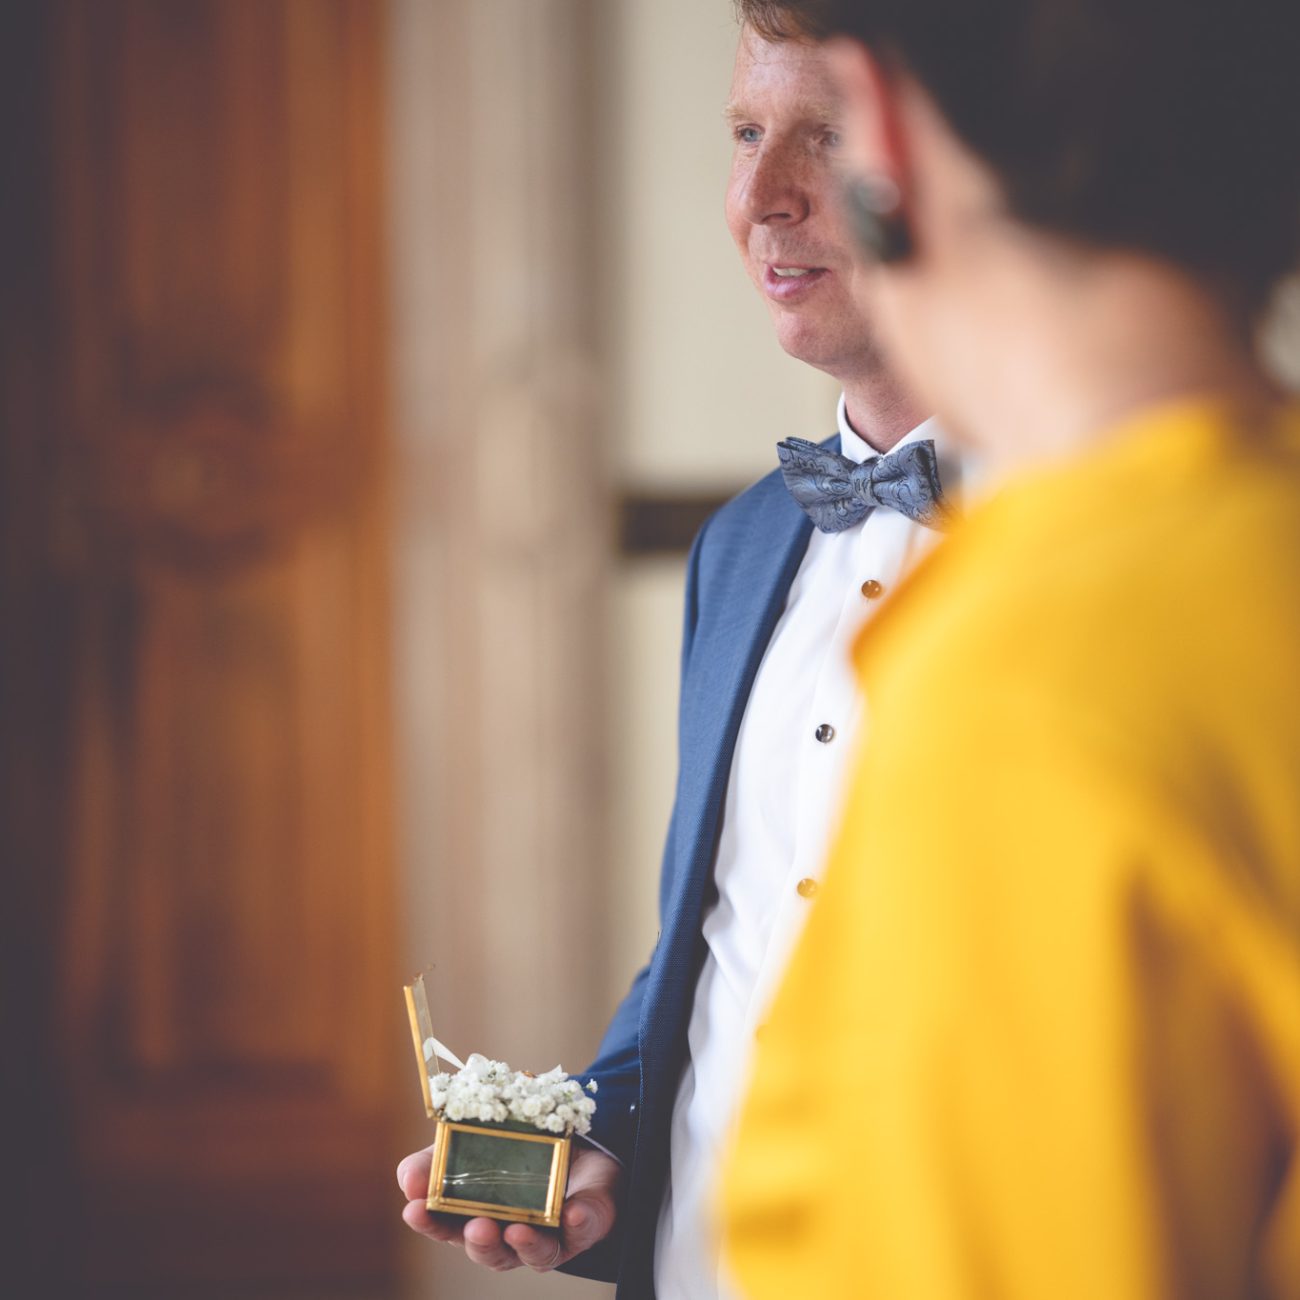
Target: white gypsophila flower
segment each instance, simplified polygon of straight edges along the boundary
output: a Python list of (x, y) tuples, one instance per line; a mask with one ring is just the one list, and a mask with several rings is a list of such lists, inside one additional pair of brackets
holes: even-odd
[(537, 1076), (511, 1070), (506, 1064), (473, 1053), (464, 1068), (453, 1074), (440, 1073), (430, 1076), (430, 1093), (435, 1113), (448, 1120), (495, 1124), (513, 1121), (553, 1133), (588, 1133), (595, 1103), (584, 1091), (581, 1083), (568, 1077), (560, 1066)]

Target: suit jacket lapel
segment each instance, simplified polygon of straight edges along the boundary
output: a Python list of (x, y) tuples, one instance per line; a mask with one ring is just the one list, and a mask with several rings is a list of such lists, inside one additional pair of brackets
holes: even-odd
[(736, 738), (754, 678), (808, 544), (813, 525), (791, 498), (778, 474), (752, 488), (753, 501), (739, 525), (724, 531), (718, 521), (717, 535), (710, 535), (706, 569), (702, 562), (700, 615), (687, 678), (683, 681), (678, 828), (681, 839), (680, 866), (669, 911), (698, 933), (698, 913), (710, 870)]

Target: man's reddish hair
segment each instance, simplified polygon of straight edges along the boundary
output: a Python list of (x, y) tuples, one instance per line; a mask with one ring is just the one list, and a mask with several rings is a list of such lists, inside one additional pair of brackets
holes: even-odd
[(822, 14), (823, 5), (816, 0), (733, 0), (738, 22), (768, 41), (799, 40), (823, 40), (832, 33)]

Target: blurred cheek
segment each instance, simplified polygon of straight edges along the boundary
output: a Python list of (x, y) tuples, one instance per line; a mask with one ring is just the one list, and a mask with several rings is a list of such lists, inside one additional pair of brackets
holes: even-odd
[(877, 295), (880, 335), (886, 352), (896, 372), (914, 397), (932, 412), (943, 410), (942, 375), (937, 372), (932, 360), (934, 349), (927, 345), (928, 334), (921, 306), (907, 288), (895, 282), (892, 277), (884, 276)]
[(875, 299), (875, 286), (871, 266), (860, 258), (855, 258), (849, 280), (849, 289), (856, 307), (865, 317), (874, 320), (878, 312), (878, 305)]
[(870, 128), (870, 107), (865, 97), (860, 95), (847, 99), (840, 154), (843, 174), (861, 176), (878, 170), (878, 160), (874, 157), (873, 142), (874, 133)]
[(841, 158), (845, 173), (859, 175), (878, 170), (881, 161), (876, 155), (878, 144), (875, 113), (876, 107), (872, 93), (870, 77), (864, 68), (864, 52), (852, 42), (835, 41), (829, 50), (829, 62), (843, 105)]
[(861, 176), (872, 169), (867, 132), (856, 109), (850, 106), (842, 133), (842, 143), (840, 151), (841, 174), (849, 176)]

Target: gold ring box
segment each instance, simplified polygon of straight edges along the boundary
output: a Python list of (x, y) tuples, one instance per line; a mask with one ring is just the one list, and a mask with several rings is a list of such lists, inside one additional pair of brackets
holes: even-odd
[(539, 1133), (521, 1126), (454, 1122), (435, 1116), (424, 1046), (433, 1036), (422, 975), (404, 989), (427, 1115), (437, 1120), (426, 1206), (430, 1211), (524, 1223), (558, 1229), (570, 1164), (571, 1137)]

